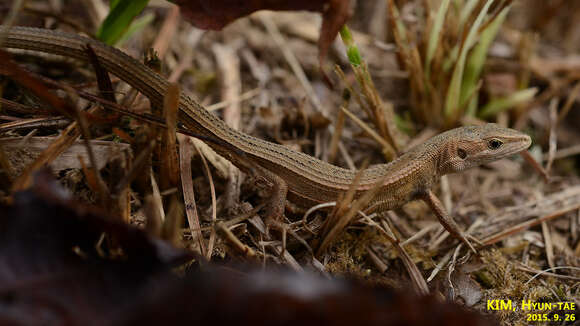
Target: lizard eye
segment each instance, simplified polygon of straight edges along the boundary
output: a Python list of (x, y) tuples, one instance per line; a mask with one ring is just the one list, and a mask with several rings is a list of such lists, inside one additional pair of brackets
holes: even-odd
[(459, 158), (464, 159), (468, 156), (467, 155), (466, 151), (460, 148), (457, 149), (457, 156), (458, 154)]
[(500, 148), (503, 143), (501, 140), (496, 139), (492, 139), (488, 141), (488, 148), (492, 150), (496, 150)]

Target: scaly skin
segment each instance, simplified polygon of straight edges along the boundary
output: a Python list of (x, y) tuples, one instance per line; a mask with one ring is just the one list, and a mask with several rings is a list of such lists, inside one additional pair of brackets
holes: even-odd
[[(444, 174), (452, 173), (500, 159), (529, 148), (531, 142), (530, 137), (518, 131), (493, 124), (480, 126), (461, 127), (440, 134), (409, 151), (391, 163), (373, 166), (363, 171), (362, 176), (356, 187), (357, 196), (376, 186), (380, 187), (378, 194), (369, 204), (371, 209), (383, 211), (399, 207), (411, 200), (421, 199), (429, 203), (444, 226), (455, 236), (469, 244), (430, 190), (431, 186)], [(350, 188), (357, 172), (338, 167), (280, 145), (261, 140), (230, 128), (224, 122), (187, 95), (182, 92), (179, 105), (181, 123), (196, 133), (220, 141), (207, 143), (215, 150), (243, 170), (247, 171), (257, 166), (260, 174), (274, 183), (273, 194), (269, 215), (277, 219), (282, 215), (287, 191), (294, 203), (305, 207), (317, 203), (335, 201), (338, 195)], [(147, 67), (118, 50), (94, 40), (72, 34), (34, 28), (15, 27), (8, 29), (0, 29), (0, 39), (4, 39), (2, 47), (25, 49), (61, 55), (87, 61), (85, 48), (88, 43), (106, 69), (144, 94), (156, 105), (162, 106), (169, 82)], [(231, 149), (236, 148), (240, 155)]]

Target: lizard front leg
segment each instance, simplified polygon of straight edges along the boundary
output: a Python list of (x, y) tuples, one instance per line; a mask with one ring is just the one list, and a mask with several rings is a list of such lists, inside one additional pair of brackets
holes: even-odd
[(431, 190), (427, 190), (419, 198), (428, 204), (431, 209), (435, 214), (442, 225), (451, 235), (465, 243), (475, 254), (477, 251), (465, 237), (455, 222), (447, 212), (441, 202)]
[(230, 143), (224, 143), (220, 141), (216, 141), (212, 139), (214, 145), (218, 145), (225, 158), (234, 164), (241, 170), (249, 174), (256, 182), (259, 186), (264, 187), (270, 192), (267, 201), (265, 209), (266, 219), (265, 218), (266, 230), (266, 235), (269, 236), (269, 228), (281, 230), (282, 236), (283, 248), (285, 248), (286, 242), (286, 234), (288, 230), (288, 226), (283, 223), (286, 199), (288, 191), (288, 186), (285, 180), (271, 171), (261, 166), (254, 161), (244, 152), (236, 148), (232, 149)]

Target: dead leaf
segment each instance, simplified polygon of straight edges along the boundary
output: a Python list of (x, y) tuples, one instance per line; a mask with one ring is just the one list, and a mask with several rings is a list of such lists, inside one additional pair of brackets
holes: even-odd
[(250, 1), (230, 0), (174, 0), (173, 2), (179, 5), (184, 16), (196, 27), (204, 29), (219, 30), (229, 23), (239, 18), (260, 10), (290, 11), (298, 11), (302, 10), (318, 12), (322, 13), (323, 19), (320, 35), (318, 43), (319, 49), (319, 59), (322, 62), (326, 56), (331, 43), (333, 41), (342, 25), (346, 22), (351, 15), (350, 4), (350, 0), (298, 0), (294, 1), (274, 0), (254, 0)]
[[(10, 137), (8, 138), (0, 138), (0, 144), (4, 149), (8, 155), (10, 161), (15, 170), (16, 175), (20, 175), (26, 166), (39, 156), (42, 151), (55, 141), (55, 137), (32, 137), (27, 139), (22, 137)], [(58, 172), (65, 169), (77, 169), (81, 168), (79, 156), (87, 162), (89, 161), (86, 147), (81, 140), (77, 140), (54, 160), (50, 162), (50, 166), (53, 171)], [(130, 152), (130, 146), (126, 144), (110, 142), (110, 141), (91, 140), (91, 144), (96, 157), (97, 169), (102, 169), (106, 164), (122, 157)]]
[[(191, 254), (150, 237), (144, 232), (101, 214), (98, 209), (77, 203), (45, 173), (36, 177), (32, 190), (16, 193), (13, 205), (0, 207), (0, 324), (5, 325), (211, 325), (217, 324), (256, 325), (423, 325), (494, 325), (494, 322), (454, 304), (442, 302), (435, 296), (416, 297), (410, 293), (366, 285), (353, 281), (327, 279), (307, 272), (301, 273), (279, 270), (261, 270), (240, 266), (236, 268), (205, 264), (203, 270), (192, 266), (181, 271), (186, 275), (180, 277), (171, 272), (172, 268), (192, 258)], [(107, 241), (102, 241), (102, 234), (113, 236), (116, 247)]]
[(125, 313), (123, 307), (128, 302), (139, 300), (140, 294), (149, 289), (155, 281), (173, 278), (172, 268), (192, 259), (191, 254), (159, 240), (148, 236), (145, 232), (102, 214), (97, 208), (79, 204), (53, 180), (49, 173), (37, 174), (32, 189), (14, 194), (14, 203), (8, 206), (0, 205), (0, 295), (0, 325), (112, 325), (110, 321)]
[(120, 324), (127, 325), (164, 324), (169, 325), (354, 325), (381, 325), (385, 326), (406, 325), (432, 326), (437, 325), (498, 325), (492, 319), (467, 310), (455, 304), (439, 301), (436, 296), (416, 297), (410, 293), (377, 287), (372, 288), (359, 282), (323, 278), (307, 272), (297, 273), (281, 270), (255, 270), (245, 271), (239, 268), (210, 266), (172, 284), (166, 284), (149, 293), (126, 310), (132, 319), (125, 320)]

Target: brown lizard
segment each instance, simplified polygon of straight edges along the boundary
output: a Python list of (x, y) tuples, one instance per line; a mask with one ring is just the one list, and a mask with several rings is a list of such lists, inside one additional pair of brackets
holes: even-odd
[[(423, 200), (430, 206), (442, 224), (452, 235), (461, 240), (475, 251), (430, 189), (442, 175), (452, 173), (500, 159), (528, 148), (531, 143), (530, 137), (518, 131), (493, 124), (457, 128), (440, 134), (402, 155), (394, 161), (387, 164), (376, 165), (362, 171), (362, 176), (356, 186), (357, 197), (379, 184), (380, 192), (370, 203), (370, 210), (383, 211), (397, 208), (412, 200)], [(286, 147), (258, 139), (228, 127), (224, 122), (183, 92), (179, 98), (180, 120), (184, 126), (203, 136), (220, 140), (207, 143), (220, 154), (245, 171), (256, 171), (272, 183), (272, 198), (267, 215), (269, 224), (275, 225), (283, 215), (287, 196), (290, 201), (303, 207), (318, 203), (335, 201), (339, 195), (350, 188), (358, 172), (334, 166), (303, 153), (294, 151)], [(35, 28), (16, 27), (8, 29), (0, 29), (1, 47), (25, 49), (61, 55), (87, 61), (86, 46), (90, 45), (105, 68), (147, 96), (153, 104), (161, 106), (169, 84), (165, 79), (141, 63), (118, 50), (94, 40), (68, 33)]]

